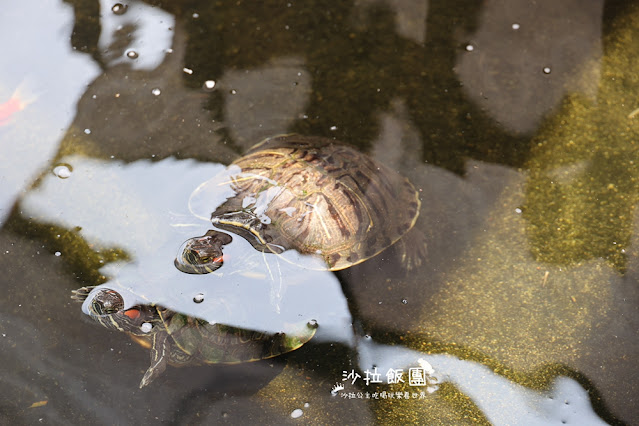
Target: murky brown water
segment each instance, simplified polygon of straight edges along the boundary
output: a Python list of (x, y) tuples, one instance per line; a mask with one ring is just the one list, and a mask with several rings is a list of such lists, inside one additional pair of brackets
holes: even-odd
[[(3, 423), (50, 424), (214, 423), (319, 424), (425, 423), (562, 424), (632, 423), (636, 417), (639, 300), (638, 177), (639, 89), (636, 47), (639, 9), (621, 2), (498, 2), (361, 0), (352, 2), (134, 2), (29, 0), (2, 8), (0, 32), (9, 42), (0, 60), (0, 261), (4, 293), (0, 298), (0, 418)], [(337, 138), (409, 178), (420, 192), (423, 205), (416, 225), (429, 239), (426, 262), (407, 272), (396, 245), (370, 260), (340, 272), (312, 271), (256, 253), (250, 246), (235, 245), (224, 276), (213, 275), (204, 285), (173, 268), (176, 250), (184, 240), (211, 227), (188, 211), (189, 194), (262, 139), (286, 132)], [(70, 297), (72, 289), (99, 284), (136, 291), (150, 302), (167, 304), (202, 293), (206, 303), (184, 305), (179, 309), (217, 321), (258, 328), (271, 321), (289, 323), (297, 316), (318, 320), (317, 336), (291, 354), (251, 363), (169, 369), (141, 391), (137, 386), (149, 363), (149, 353), (123, 333), (110, 331), (90, 320)]]

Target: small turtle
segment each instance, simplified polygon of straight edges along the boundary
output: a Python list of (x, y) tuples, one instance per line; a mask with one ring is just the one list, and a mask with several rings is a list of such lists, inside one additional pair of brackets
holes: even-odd
[(151, 364), (140, 382), (140, 388), (149, 384), (165, 370), (167, 363), (176, 366), (210, 364), (231, 364), (254, 361), (274, 357), (295, 350), (311, 339), (316, 332), (317, 322), (311, 321), (298, 324), (285, 333), (268, 333), (238, 328), (226, 325), (210, 323), (202, 319), (191, 317), (159, 306), (149, 305), (136, 305), (126, 309), (122, 295), (116, 291), (108, 288), (83, 287), (73, 291), (72, 298), (83, 303), (89, 297), (87, 308), (90, 317), (109, 329), (126, 332), (151, 343)]
[[(301, 254), (320, 255), (329, 271), (337, 271), (358, 264), (378, 254), (410, 233), (410, 243), (402, 244), (400, 253), (408, 269), (420, 264), (425, 251), (424, 238), (414, 226), (420, 211), (419, 193), (407, 179), (359, 151), (330, 139), (295, 135), (285, 135), (264, 140), (228, 167), (224, 175), (215, 177), (199, 186), (190, 197), (189, 208), (194, 215), (211, 221), (215, 227), (242, 236), (257, 250), (279, 254), (291, 248)], [(176, 266), (181, 270), (192, 273), (208, 273), (210, 268), (202, 267), (210, 261), (209, 250), (177, 253)], [(220, 192), (227, 191), (229, 186), (232, 190), (226, 200), (220, 204)], [(198, 259), (199, 253), (207, 253), (204, 259)]]

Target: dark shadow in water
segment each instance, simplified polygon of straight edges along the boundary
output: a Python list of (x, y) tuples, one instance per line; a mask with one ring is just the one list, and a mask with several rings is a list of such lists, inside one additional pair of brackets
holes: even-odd
[[(185, 28), (188, 38), (183, 65), (217, 81), (227, 71), (255, 68), (279, 57), (303, 57), (314, 84), (304, 118), (291, 125), (290, 131), (321, 136), (334, 137), (367, 151), (379, 133), (377, 114), (389, 110), (392, 99), (404, 99), (411, 118), (420, 133), (423, 145), (423, 160), (462, 174), (466, 158), (517, 166), (523, 165), (527, 156), (529, 136), (509, 134), (466, 98), (454, 71), (457, 55), (463, 49), (458, 35), (471, 33), (476, 27), (481, 4), (473, 1), (459, 0), (454, 2), (436, 1), (429, 3), (426, 38), (423, 44), (398, 35), (394, 25), (395, 12), (379, 4), (368, 6), (364, 18), (353, 2), (306, 1), (303, 7), (287, 7), (286, 2), (239, 3), (225, 0), (207, 5), (194, 3), (152, 2), (188, 22)], [(95, 52), (97, 40), (94, 26), (76, 28), (73, 44)], [(222, 121), (224, 98), (230, 94), (214, 90), (206, 104), (214, 120)], [(86, 1), (75, 4), (79, 24), (97, 19), (95, 7), (87, 14)], [(183, 80), (186, 88), (197, 89), (200, 83), (184, 74)], [(230, 134), (223, 128), (217, 133), (231, 143)], [(199, 19), (189, 19), (194, 10), (198, 11)]]
[(105, 64), (102, 58), (102, 52), (99, 51), (98, 42), (102, 30), (100, 14), (106, 12), (100, 10), (100, 5), (98, 1), (72, 0), (62, 0), (66, 3), (70, 4), (74, 9), (75, 19), (75, 23), (71, 37), (71, 45), (78, 51), (88, 53), (103, 70), (105, 68)]

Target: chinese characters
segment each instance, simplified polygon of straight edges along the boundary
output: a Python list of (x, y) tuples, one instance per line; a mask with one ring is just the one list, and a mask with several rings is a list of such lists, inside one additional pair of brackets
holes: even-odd
[[(401, 384), (408, 383), (409, 386), (427, 386), (426, 390), (418, 392), (375, 392), (371, 393), (367, 392), (339, 392), (345, 389), (344, 385), (338, 382), (333, 388), (332, 392), (335, 396), (339, 393), (341, 397), (350, 399), (354, 398), (363, 399), (421, 399), (425, 397), (426, 393), (431, 393), (437, 390), (439, 381), (433, 376), (434, 372), (433, 368), (428, 362), (423, 359), (418, 360), (419, 367), (409, 367), (407, 372), (402, 368), (389, 368), (383, 376), (377, 367), (373, 367), (372, 371), (368, 369), (364, 370), (361, 374), (354, 369), (342, 371), (342, 382), (349, 382), (353, 386), (359, 381), (363, 382), (366, 386), (373, 384)], [(384, 376), (386, 381), (381, 380)]]

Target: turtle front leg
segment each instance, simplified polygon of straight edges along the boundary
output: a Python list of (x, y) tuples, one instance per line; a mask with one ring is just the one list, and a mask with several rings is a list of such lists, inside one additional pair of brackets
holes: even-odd
[(139, 387), (142, 388), (146, 386), (158, 377), (166, 368), (168, 356), (170, 350), (168, 338), (168, 333), (165, 331), (159, 331), (152, 334), (152, 345), (150, 353), (151, 359), (151, 364), (142, 379)]
[(401, 264), (409, 271), (420, 267), (427, 257), (427, 245), (426, 238), (422, 231), (416, 227), (414, 227), (406, 233), (395, 245)]

